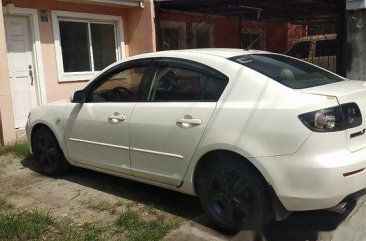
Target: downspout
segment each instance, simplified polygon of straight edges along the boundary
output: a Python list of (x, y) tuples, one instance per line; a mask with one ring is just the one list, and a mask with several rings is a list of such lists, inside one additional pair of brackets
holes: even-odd
[(337, 4), (338, 8), (337, 10), (338, 12), (337, 17), (338, 15), (337, 24), (337, 55), (336, 64), (337, 74), (342, 75), (340, 76), (346, 77), (347, 67), (347, 61), (346, 63), (347, 55), (347, 26), (346, 5), (346, 0), (338, 0), (339, 4)]
[(238, 17), (238, 21), (239, 27), (238, 25), (239, 40), (239, 48), (243, 49), (241, 48), (243, 48), (242, 43), (242, 23), (243, 25), (242, 21), (243, 19), (242, 15), (239, 15)]
[(155, 17), (154, 22), (155, 20), (155, 25), (156, 41), (157, 51), (159, 51), (163, 50), (162, 44), (163, 42), (161, 29), (160, 20), (160, 6), (159, 2), (155, 2)]

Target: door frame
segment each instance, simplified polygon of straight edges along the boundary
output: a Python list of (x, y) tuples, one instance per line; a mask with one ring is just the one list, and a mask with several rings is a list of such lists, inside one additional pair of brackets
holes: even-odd
[(29, 21), (30, 35), (31, 44), (32, 48), (32, 54), (34, 65), (34, 81), (35, 81), (37, 105), (45, 105), (47, 102), (46, 89), (45, 82), (43, 61), (42, 56), (40, 36), (38, 17), (38, 13), (37, 9), (25, 8), (14, 7), (14, 8), (11, 14), (9, 14), (6, 8), (3, 8), (3, 13), (4, 17), (7, 16), (18, 16), (27, 17)]

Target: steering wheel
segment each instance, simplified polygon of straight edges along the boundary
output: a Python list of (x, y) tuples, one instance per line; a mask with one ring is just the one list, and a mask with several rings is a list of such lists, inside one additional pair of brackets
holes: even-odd
[(120, 86), (113, 88), (110, 93), (110, 100), (113, 101), (129, 100), (133, 100), (135, 97), (134, 93), (132, 92), (128, 89), (124, 87)]
[(170, 91), (174, 90), (177, 91), (181, 90), (182, 88), (178, 83), (177, 81), (177, 83), (171, 80), (169, 80), (169, 83), (170, 85), (167, 90)]

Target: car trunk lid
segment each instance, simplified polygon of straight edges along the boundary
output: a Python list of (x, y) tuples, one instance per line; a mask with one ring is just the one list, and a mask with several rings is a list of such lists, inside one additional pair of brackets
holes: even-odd
[(365, 131), (366, 125), (365, 121), (366, 121), (365, 113), (366, 115), (366, 82), (362, 81), (347, 80), (331, 84), (314, 87), (300, 90), (301, 92), (306, 93), (336, 97), (340, 104), (350, 103), (354, 102), (359, 106), (361, 113), (363, 117), (363, 122), (360, 126), (352, 128), (346, 130), (347, 135), (348, 149), (352, 152), (362, 149), (366, 147), (366, 136)]

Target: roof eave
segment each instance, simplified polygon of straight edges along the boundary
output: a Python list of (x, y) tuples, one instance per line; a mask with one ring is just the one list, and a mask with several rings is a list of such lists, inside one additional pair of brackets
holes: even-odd
[(110, 6), (127, 7), (134, 7), (141, 6), (139, 5), (145, 1), (143, 0), (57, 0), (60, 1), (74, 2), (81, 3), (90, 4), (105, 5)]

